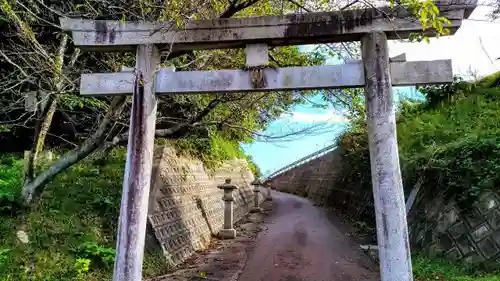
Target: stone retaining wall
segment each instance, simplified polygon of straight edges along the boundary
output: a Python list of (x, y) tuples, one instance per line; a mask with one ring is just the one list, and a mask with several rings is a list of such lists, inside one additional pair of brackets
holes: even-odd
[(331, 192), (331, 188), (336, 177), (338, 176), (340, 162), (341, 149), (336, 149), (310, 161), (285, 172), (275, 177), (271, 181), (271, 185), (279, 191), (291, 193), (299, 195), (313, 199), (316, 203), (321, 205), (325, 204)]
[(203, 249), (208, 245), (212, 236), (217, 235), (223, 224), (223, 191), (218, 189), (217, 186), (223, 184), (226, 178), (231, 178), (233, 183), (240, 188), (234, 191), (234, 218), (237, 222), (252, 208), (254, 200), (253, 189), (250, 183), (255, 179), (245, 160), (233, 160), (225, 162), (222, 166), (212, 173), (208, 171), (200, 160), (180, 155), (172, 148), (166, 147), (156, 149), (149, 209), (149, 221), (153, 234), (170, 264), (174, 265), (182, 262), (192, 255), (195, 251)]
[(500, 267), (500, 201), (498, 193), (485, 190), (471, 206), (459, 206), (454, 199), (446, 199), (441, 195), (432, 200), (426, 200), (425, 193), (421, 193), (419, 201), (409, 216), (409, 227), (411, 243), (414, 249), (421, 249), (429, 255), (444, 255), (453, 260), (458, 260), (474, 264), (481, 263), (489, 267), (497, 269)]

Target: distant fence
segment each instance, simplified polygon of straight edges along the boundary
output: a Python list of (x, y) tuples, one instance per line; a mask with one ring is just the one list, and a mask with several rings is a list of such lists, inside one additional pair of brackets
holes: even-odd
[(335, 144), (333, 144), (317, 151), (302, 158), (280, 169), (265, 177), (264, 180), (268, 180), (294, 168), (308, 162), (324, 155), (329, 152), (334, 150), (338, 146)]

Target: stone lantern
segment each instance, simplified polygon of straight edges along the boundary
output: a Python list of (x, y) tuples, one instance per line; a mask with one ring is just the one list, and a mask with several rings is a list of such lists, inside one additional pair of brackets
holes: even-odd
[(254, 188), (253, 187), (254, 197), (254, 205), (252, 209), (251, 208), (251, 212), (261, 212), (262, 210), (259, 205), (259, 195), (261, 183), (258, 179), (255, 179), (251, 184)]
[(236, 237), (236, 231), (233, 227), (233, 200), (234, 202), (233, 194), (233, 190), (238, 189), (237, 185), (232, 184), (230, 178), (227, 178), (224, 184), (218, 186), (218, 188), (224, 190), (224, 194), (222, 198), (224, 202), (224, 221), (223, 228), (219, 232), (219, 236), (224, 239), (231, 239)]
[(271, 185), (269, 181), (265, 181), (267, 182), (264, 182), (264, 185), (266, 189), (266, 193), (265, 200), (268, 201), (272, 201), (273, 199), (272, 200), (271, 189)]

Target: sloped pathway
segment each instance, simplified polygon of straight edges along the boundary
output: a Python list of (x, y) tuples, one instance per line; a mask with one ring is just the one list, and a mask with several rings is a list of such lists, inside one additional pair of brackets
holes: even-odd
[(240, 281), (370, 281), (380, 280), (378, 273), (378, 266), (337, 228), (324, 210), (316, 207), (308, 200), (294, 195), (274, 192), (272, 213), (266, 219), (262, 226), (265, 230), (259, 233), (255, 246), (250, 253), (245, 266), (238, 279)]

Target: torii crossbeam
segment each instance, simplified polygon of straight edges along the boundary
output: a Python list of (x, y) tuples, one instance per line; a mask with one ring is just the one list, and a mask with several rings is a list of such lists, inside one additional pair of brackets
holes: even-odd
[[(410, 17), (410, 13), (401, 7), (392, 12), (387, 7), (337, 12), (248, 18), (244, 19), (225, 19), (189, 22), (184, 28), (176, 28), (172, 22), (154, 23), (141, 22), (97, 21), (61, 18), (62, 29), (72, 32), (75, 44), (85, 50), (102, 51), (137, 51), (135, 72), (127, 71), (118, 73), (84, 74), (81, 80), (81, 93), (85, 95), (133, 95), (133, 102), (117, 242), (117, 251), (113, 281), (142, 281), (142, 265), (152, 165), (156, 111), (156, 94), (189, 94), (209, 92), (247, 92), (279, 90), (365, 87), (368, 133), (381, 274), (382, 281), (413, 281), (404, 199), (395, 131), (395, 115), (393, 107), (392, 85), (434, 84), (452, 82), (452, 69), (450, 60), (409, 62), (399, 60), (389, 61), (387, 39), (408, 38), (411, 32), (422, 31), (421, 24)], [(254, 83), (254, 71), (233, 70), (176, 72), (169, 69), (157, 69), (160, 61), (159, 50), (166, 47), (173, 50), (213, 49), (246, 47), (247, 67), (268, 66), (268, 45), (291, 45), (338, 42), (361, 41), (363, 61), (343, 65), (310, 67), (266, 69), (259, 73), (261, 83)], [(441, 1), (437, 3), (442, 15), (448, 17), (451, 22), (448, 27), (453, 34), (476, 6), (475, 0), (467, 5), (464, 0), (454, 1)]]
[[(175, 72), (170, 68), (162, 68), (157, 71), (155, 78), (155, 95), (176, 94), (191, 94), (221, 92), (257, 92), (283, 90), (304, 90), (364, 87), (365, 81), (362, 60), (355, 63), (308, 67), (294, 67), (271, 69), (263, 69), (268, 84), (261, 88), (253, 88), (250, 71), (242, 70), (190, 71)], [(451, 60), (438, 60), (436, 61), (394, 61), (390, 63), (392, 85), (398, 86), (449, 83), (452, 79), (452, 73)], [(80, 91), (82, 95), (94, 96), (111, 95), (129, 95), (133, 94), (135, 75), (133, 71), (129, 72), (82, 74)]]
[[(178, 28), (174, 21), (156, 22), (126, 22), (118, 21), (70, 19), (66, 18), (61, 19), (61, 27), (66, 30), (72, 30), (74, 42), (83, 49), (101, 51), (134, 51), (137, 45), (146, 44), (155, 44), (159, 49), (166, 48), (172, 51), (203, 49), (242, 48), (249, 44), (265, 43), (271, 46), (311, 44), (356, 41), (360, 41), (365, 34), (375, 31), (384, 32), (389, 39), (401, 39), (408, 38), (410, 33), (422, 31), (421, 23), (413, 19), (410, 11), (401, 7), (393, 9), (386, 7), (377, 8), (298, 14), (293, 14), (282, 16), (267, 16), (244, 18), (189, 21), (183, 28)], [(446, 16), (451, 23), (445, 26), (454, 34), (460, 26), (462, 19), (467, 18), (475, 7), (474, 0), (447, 0), (435, 2), (441, 12), (440, 16)]]

